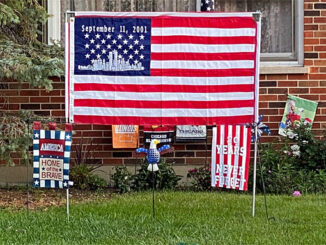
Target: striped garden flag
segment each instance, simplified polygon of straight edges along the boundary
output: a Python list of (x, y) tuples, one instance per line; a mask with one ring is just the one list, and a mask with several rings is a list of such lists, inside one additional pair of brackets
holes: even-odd
[(258, 64), (259, 50), (257, 49), (259, 26), (253, 17), (253, 13), (152, 13), (77, 12), (67, 25), (66, 46), (66, 115), (74, 123), (153, 125), (202, 125), (250, 123), (254, 121), (257, 109)]
[(243, 191), (247, 190), (248, 184), (248, 179), (250, 155), (251, 132), (251, 128), (241, 125), (220, 125), (213, 128), (212, 151), (211, 174), (212, 186), (231, 189), (243, 190)]
[(69, 189), (69, 167), (72, 138), (72, 124), (66, 124), (65, 131), (59, 131), (55, 130), (55, 123), (49, 123), (49, 130), (42, 130), (40, 122), (35, 121), (33, 124), (33, 187), (38, 188), (60, 188)]

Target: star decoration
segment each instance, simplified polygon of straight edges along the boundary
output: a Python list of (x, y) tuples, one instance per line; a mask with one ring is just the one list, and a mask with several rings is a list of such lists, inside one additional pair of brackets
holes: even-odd
[(111, 45), (109, 43), (107, 46), (108, 49), (111, 49)]
[(71, 136), (68, 134), (67, 136), (66, 134), (66, 139), (69, 140), (70, 140)]
[(106, 54), (106, 50), (104, 49), (102, 49), (102, 54)]
[(144, 35), (141, 35), (140, 38), (142, 41), (144, 39)]
[(123, 42), (124, 45), (125, 43), (125, 46), (128, 42), (129, 41), (125, 39)]
[(105, 44), (106, 40), (104, 39), (102, 39), (101, 42), (103, 44)]
[(142, 50), (144, 49), (144, 46), (142, 45), (141, 44), (139, 48)]
[(97, 44), (96, 47), (96, 49), (99, 49), (100, 48), (100, 44)]
[(122, 35), (120, 33), (118, 36), (118, 39), (122, 39)]
[(116, 42), (118, 41), (114, 39), (112, 42), (114, 44), (118, 43)]
[(91, 56), (87, 53), (85, 56), (86, 59), (89, 59), (90, 57)]
[(134, 43), (136, 45), (140, 42), (137, 40), (135, 40)]
[(95, 50), (93, 49), (89, 50), (91, 51), (91, 54), (95, 54)]
[(129, 39), (133, 39), (133, 35), (131, 33), (129, 36)]
[(95, 40), (93, 39), (91, 39), (90, 42), (92, 44), (94, 44)]
[(88, 49), (89, 48), (89, 44), (85, 44), (85, 48)]
[(136, 54), (140, 53), (139, 52), (137, 49), (133, 52)]
[(101, 35), (97, 34), (95, 35), (96, 39), (99, 39), (101, 37), (99, 36)]
[(84, 35), (87, 40), (89, 38), (89, 34), (87, 33)]
[(129, 45), (129, 49), (133, 49), (133, 45)]
[(39, 138), (39, 134), (37, 133), (35, 133), (34, 136), (35, 138)]
[(111, 34), (108, 34), (107, 37), (107, 39), (111, 39)]
[(34, 181), (35, 186), (38, 186), (39, 185), (39, 181), (37, 180)]

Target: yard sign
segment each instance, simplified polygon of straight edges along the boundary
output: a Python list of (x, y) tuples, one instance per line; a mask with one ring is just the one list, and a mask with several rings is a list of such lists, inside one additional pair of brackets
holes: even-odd
[(249, 163), (250, 157), (251, 130), (249, 127), (237, 125), (236, 126), (228, 125), (220, 125), (213, 128), (212, 155), (211, 169), (212, 181), (211, 185), (214, 187), (229, 188), (227, 189), (247, 190), (248, 184)]
[(72, 137), (72, 124), (66, 124), (65, 131), (55, 131), (55, 123), (49, 123), (49, 130), (41, 130), (41, 122), (34, 122), (33, 127), (33, 186), (37, 188), (69, 188), (69, 165)]
[(200, 13), (120, 12), (74, 12), (75, 16), (67, 23), (66, 48), (66, 117), (73, 123), (79, 123), (129, 125), (203, 125), (252, 123), (257, 119), (258, 97), (259, 27), (252, 13)]

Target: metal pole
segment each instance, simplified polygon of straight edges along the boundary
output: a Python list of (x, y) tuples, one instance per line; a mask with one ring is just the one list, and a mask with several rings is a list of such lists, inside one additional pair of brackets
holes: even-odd
[(152, 188), (152, 192), (153, 206), (153, 217), (155, 220), (155, 203), (154, 188), (155, 176), (155, 172), (153, 170), (153, 163), (152, 165), (152, 172), (153, 176), (152, 181), (153, 179)]
[(256, 175), (257, 159), (258, 146), (257, 141), (257, 125), (255, 122), (255, 140), (254, 157), (254, 162), (253, 179), (253, 189), (252, 206), (252, 217), (256, 216), (255, 215), (255, 204), (256, 188)]
[[(27, 150), (27, 176), (26, 174), (27, 180), (27, 216), (29, 216), (29, 166), (30, 160), (29, 149), (29, 145), (28, 143)], [(30, 135), (30, 118), (28, 115), (27, 121), (28, 137), (29, 139)]]
[(66, 191), (66, 198), (67, 212), (67, 219), (69, 223), (69, 188), (67, 188)]

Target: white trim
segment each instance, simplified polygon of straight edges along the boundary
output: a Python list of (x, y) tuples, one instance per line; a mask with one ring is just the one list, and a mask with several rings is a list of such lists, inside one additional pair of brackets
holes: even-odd
[(48, 32), (47, 43), (49, 44), (53, 44), (53, 39), (57, 44), (61, 39), (61, 24), (60, 26), (61, 20), (61, 1), (57, 0), (47, 0), (48, 12), (50, 16), (47, 24)]
[(121, 17), (128, 16), (170, 16), (179, 17), (177, 16), (184, 17), (252, 17), (253, 14), (258, 12), (231, 12), (227, 13), (207, 12), (201, 12), (197, 13), (193, 12), (107, 12), (85, 11), (73, 12), (74, 11), (68, 13), (74, 13), (76, 17), (79, 16), (102, 16), (106, 17), (111, 16), (117, 16)]
[(259, 19), (257, 22), (257, 37), (256, 56), (256, 70), (255, 79), (256, 82), (255, 87), (255, 122), (258, 122), (259, 115), (259, 88), (260, 74), (259, 76), (260, 68), (260, 61), (261, 43), (261, 14), (259, 14)]
[(213, 134), (212, 138), (212, 142), (211, 159), (211, 185), (212, 187), (216, 187), (216, 147), (217, 133), (217, 129), (218, 128), (214, 127), (212, 129)]

